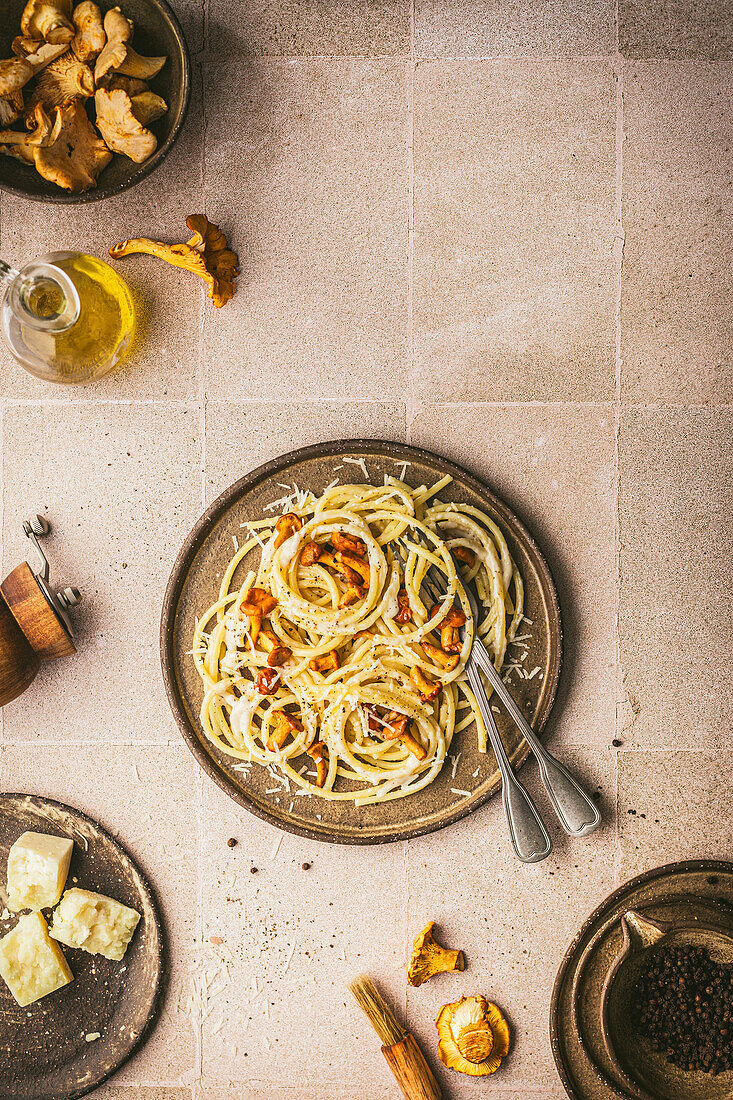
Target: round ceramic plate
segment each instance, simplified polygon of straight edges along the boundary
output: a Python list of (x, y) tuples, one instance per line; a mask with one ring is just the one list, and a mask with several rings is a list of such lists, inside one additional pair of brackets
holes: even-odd
[[(623, 945), (622, 915), (629, 909), (637, 910), (645, 917), (677, 924), (705, 922), (733, 927), (733, 863), (720, 861), (688, 861), (657, 868), (633, 879), (609, 896), (588, 918), (566, 952), (555, 982), (550, 1011), (551, 1044), (559, 1073), (568, 1095), (573, 1100), (637, 1100), (638, 1092), (629, 1088), (621, 1078), (608, 1055), (601, 1030), (601, 1005), (604, 983)], [(714, 1078), (698, 1073), (699, 1097), (730, 1096), (733, 1092), (733, 1074), (727, 1073)], [(689, 1089), (675, 1088), (675, 1080), (682, 1071), (670, 1070), (665, 1077), (670, 1089), (667, 1100), (689, 1095)]]
[[(95, 1089), (123, 1064), (139, 1044), (155, 1017), (163, 973), (162, 931), (150, 888), (123, 848), (98, 825), (76, 809), (37, 796), (3, 793), (0, 797), (0, 897), (5, 907), (5, 869), (10, 846), (25, 830), (70, 837), (75, 844), (66, 887), (76, 886), (108, 895), (137, 910), (142, 916), (122, 962), (116, 962), (62, 945), (63, 952), (75, 977), (73, 982), (25, 1008), (20, 1008), (1, 979), (0, 991), (0, 1100), (73, 1100)], [(10, 931), (18, 918), (14, 914), (0, 916), (0, 936)], [(84, 1036), (99, 1033), (100, 1038), (88, 1042)]]
[[(336, 478), (351, 483), (365, 481), (362, 461), (371, 483), (382, 485), (386, 474), (401, 477), (412, 486), (430, 485), (449, 473), (454, 480), (440, 498), (474, 505), (486, 511), (500, 526), (524, 580), (529, 652), (522, 664), (536, 675), (511, 682), (510, 687), (536, 731), (543, 728), (555, 697), (561, 662), (561, 625), (556, 593), (548, 567), (529, 533), (506, 505), (463, 469), (426, 451), (387, 442), (349, 440), (307, 447), (265, 464), (232, 485), (210, 507), (187, 538), (173, 568), (164, 601), (161, 626), (161, 648), (163, 673), (171, 707), (186, 741), (204, 770), (232, 797), (255, 814), (288, 831), (324, 841), (359, 844), (392, 841), (426, 833), (456, 821), (487, 801), (501, 786), (494, 753), (479, 754), (474, 726), (456, 735), (442, 773), (427, 788), (411, 796), (361, 808), (311, 797), (292, 797), (265, 768), (252, 767), (246, 776), (206, 738), (198, 719), (203, 691), (190, 654), (196, 618), (217, 599), (220, 579), (242, 535), (242, 523), (280, 512), (266, 507), (282, 498), (294, 484), (317, 495)], [(495, 715), (513, 765), (518, 768), (526, 758), (529, 748), (502, 712)]]

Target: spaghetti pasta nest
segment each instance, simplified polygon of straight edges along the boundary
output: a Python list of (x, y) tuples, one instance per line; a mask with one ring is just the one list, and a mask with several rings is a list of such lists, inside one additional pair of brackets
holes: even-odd
[[(500, 529), (485, 512), (466, 504), (443, 503), (437, 496), (452, 480), (447, 476), (430, 487), (412, 488), (402, 480), (387, 476), (383, 484), (330, 485), (320, 496), (295, 490), (285, 514), (244, 524), (250, 538), (237, 549), (222, 578), (218, 599), (197, 621), (192, 655), (205, 689), (200, 716), (206, 735), (225, 755), (277, 769), (305, 792), (331, 800), (351, 801), (358, 806), (403, 797), (428, 786), (440, 772), (455, 733), (476, 722), (479, 751), (486, 752), (487, 734), (464, 670), (475, 632), (479, 632), (499, 670), (523, 615), (523, 583)], [(441, 571), (443, 599), (433, 607), (423, 601), (422, 584), (430, 565)], [(452, 556), (460, 559), (463, 579), (474, 584), (483, 616), (474, 623)], [(250, 554), (260, 554), (257, 569), (247, 568)]]

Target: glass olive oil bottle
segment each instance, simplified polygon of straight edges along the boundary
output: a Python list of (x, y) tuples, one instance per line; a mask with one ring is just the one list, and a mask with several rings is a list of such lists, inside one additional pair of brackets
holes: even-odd
[(3, 335), (15, 358), (32, 374), (47, 381), (62, 383), (82, 383), (101, 378), (119, 363), (130, 346), (135, 328), (134, 304), (129, 287), (111, 266), (98, 258), (77, 252), (57, 252), (34, 261), (17, 271), (0, 261), (0, 279), (7, 287), (0, 317)]

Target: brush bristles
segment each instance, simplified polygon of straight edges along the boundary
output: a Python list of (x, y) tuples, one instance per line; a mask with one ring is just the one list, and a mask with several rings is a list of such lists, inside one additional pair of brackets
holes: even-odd
[(362, 975), (347, 985), (357, 1002), (368, 1018), (384, 1046), (390, 1047), (399, 1042), (405, 1037), (406, 1031), (400, 1026), (391, 1010), (384, 1001), (370, 978), (366, 975)]

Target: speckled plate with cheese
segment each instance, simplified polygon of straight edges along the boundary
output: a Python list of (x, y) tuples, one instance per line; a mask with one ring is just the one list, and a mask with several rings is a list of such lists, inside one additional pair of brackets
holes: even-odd
[[(163, 932), (149, 885), (123, 848), (96, 823), (79, 811), (50, 800), (23, 794), (0, 794), (0, 937), (10, 932), (18, 920), (5, 895), (5, 871), (10, 847), (24, 831), (70, 838), (75, 843), (65, 889), (82, 888), (112, 897), (142, 916), (122, 962), (63, 944), (63, 953), (74, 979), (27, 1007), (19, 1007), (5, 983), (0, 981), (0, 1100), (75, 1100), (96, 1088), (126, 1060), (143, 1039), (156, 1016), (163, 973)], [(46, 908), (42, 915), (51, 923), (51, 910)]]

